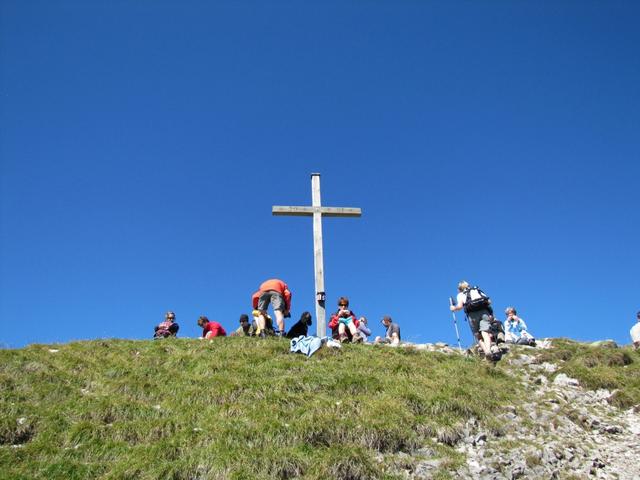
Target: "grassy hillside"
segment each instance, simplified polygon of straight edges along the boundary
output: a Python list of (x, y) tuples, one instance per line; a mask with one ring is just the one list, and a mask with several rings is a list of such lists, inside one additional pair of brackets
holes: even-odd
[[(35, 345), (24, 349), (0, 351), (0, 479), (125, 479), (366, 478), (390, 478), (410, 460), (401, 452), (426, 452), (442, 459), (441, 476), (465, 460), (453, 447), (468, 420), (475, 417), (488, 432), (500, 429), (493, 417), (506, 404), (517, 403), (524, 393), (509, 372), (506, 363), (495, 368), (480, 360), (411, 349), (348, 345), (340, 350), (322, 349), (310, 358), (288, 352), (288, 342), (277, 339), (224, 338), (213, 341), (174, 339), (158, 341), (91, 341), (52, 346)], [(620, 403), (639, 403), (640, 375), (638, 354), (625, 349), (628, 358), (620, 363), (603, 361), (594, 377), (611, 376), (609, 388), (621, 387)], [(581, 364), (572, 369), (572, 374), (590, 373), (595, 369)], [(554, 353), (561, 357), (574, 346), (564, 344)], [(604, 359), (619, 351), (602, 353)]]

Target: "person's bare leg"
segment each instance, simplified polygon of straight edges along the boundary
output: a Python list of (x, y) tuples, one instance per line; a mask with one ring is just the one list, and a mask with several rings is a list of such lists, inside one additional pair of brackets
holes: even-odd
[(481, 346), (486, 355), (490, 355), (491, 353), (491, 345), (492, 343), (490, 334), (487, 332), (483, 331), (481, 332), (482, 336), (482, 340), (483, 339), (480, 343)]
[(281, 310), (275, 310), (276, 324), (277, 322), (278, 328), (282, 333), (285, 329), (284, 314)]
[(345, 324), (341, 323), (339, 323), (338, 330), (339, 335), (341, 336), (345, 334)]
[(261, 312), (256, 318), (256, 322), (260, 332), (264, 332), (265, 327), (266, 323), (266, 318), (265, 320), (264, 312)]
[(357, 334), (358, 336), (358, 330), (353, 322), (352, 321), (349, 325), (349, 331), (351, 332), (351, 336), (355, 339)]

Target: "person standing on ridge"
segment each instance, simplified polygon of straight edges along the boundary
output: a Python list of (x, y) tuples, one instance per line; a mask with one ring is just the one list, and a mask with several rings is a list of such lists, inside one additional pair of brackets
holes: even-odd
[(630, 333), (632, 339), (633, 345), (636, 350), (640, 348), (640, 310), (637, 314), (637, 321), (635, 325), (631, 328)]
[(478, 287), (472, 287), (465, 281), (461, 281), (458, 285), (457, 304), (449, 306), (452, 312), (464, 309), (464, 311), (467, 316), (471, 331), (473, 336), (477, 341), (485, 355), (488, 359), (499, 360), (500, 351), (496, 345), (492, 343), (491, 331), (493, 312), (490, 298)]
[(261, 284), (258, 291), (253, 294), (252, 299), (253, 308), (259, 310), (261, 314), (256, 317), (256, 322), (261, 332), (265, 329), (265, 315), (269, 304), (271, 304), (275, 314), (278, 330), (277, 335), (284, 337), (286, 333), (285, 330), (285, 319), (290, 317), (291, 300), (292, 294), (286, 283), (278, 279), (269, 279)]

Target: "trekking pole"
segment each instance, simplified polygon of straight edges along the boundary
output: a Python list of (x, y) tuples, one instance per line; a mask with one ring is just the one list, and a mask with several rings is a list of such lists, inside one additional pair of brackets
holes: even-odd
[[(452, 312), (454, 325), (457, 337), (457, 340), (460, 351), (462, 352), (462, 350), (459, 332), (456, 318), (455, 311)], [(450, 306), (454, 306), (454, 301), (452, 297), (449, 297), (450, 305)]]

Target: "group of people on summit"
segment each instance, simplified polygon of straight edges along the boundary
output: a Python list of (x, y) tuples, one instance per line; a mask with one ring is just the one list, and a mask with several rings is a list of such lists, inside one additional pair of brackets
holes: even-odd
[[(515, 307), (508, 307), (505, 312), (506, 318), (504, 324), (495, 318), (490, 298), (479, 288), (463, 281), (458, 284), (458, 292), (455, 302), (451, 299), (451, 312), (464, 310), (473, 336), (481, 352), (489, 359), (498, 360), (501, 355), (501, 344), (507, 343), (535, 345), (535, 339), (527, 330), (527, 324), (518, 316)], [(308, 335), (312, 320), (310, 312), (306, 311), (301, 314), (300, 319), (286, 332), (285, 327), (286, 318), (290, 318), (292, 293), (287, 284), (279, 279), (269, 279), (261, 284), (259, 288), (252, 296), (252, 322), (247, 314), (241, 314), (239, 321), (239, 327), (229, 335), (256, 337), (278, 336), (292, 339)], [(363, 316), (358, 317), (350, 308), (349, 299), (342, 295), (338, 300), (337, 309), (331, 316), (328, 325), (334, 339), (342, 342), (369, 343), (372, 333), (367, 318)], [(385, 329), (385, 335), (375, 337), (374, 343), (397, 345), (401, 342), (400, 326), (386, 315), (380, 320)], [(209, 320), (206, 316), (200, 316), (197, 321), (198, 326), (202, 328), (202, 338), (208, 339), (228, 335), (221, 323)], [(165, 321), (156, 326), (154, 338), (176, 336), (179, 329), (174, 312), (166, 312)], [(270, 304), (275, 317), (275, 323), (267, 311)]]
[[(252, 322), (247, 314), (241, 314), (239, 321), (240, 325), (229, 336), (246, 336), (255, 337), (278, 336), (292, 339), (301, 336), (307, 336), (309, 328), (312, 324), (312, 317), (310, 312), (306, 311), (302, 313), (300, 319), (286, 332), (285, 327), (285, 319), (290, 318), (292, 292), (284, 281), (277, 279), (269, 279), (261, 284), (259, 288), (252, 296)], [(332, 332), (332, 337), (341, 342), (368, 343), (372, 333), (369, 327), (367, 318), (363, 316), (357, 317), (349, 307), (349, 301), (347, 297), (340, 297), (338, 301), (338, 310), (332, 314), (328, 326)], [(386, 330), (385, 335), (376, 337), (373, 343), (380, 343), (399, 344), (401, 340), (400, 327), (387, 315), (382, 318), (381, 322)], [(162, 338), (177, 336), (180, 327), (175, 320), (175, 313), (170, 311), (165, 314), (165, 320), (155, 327), (154, 338)], [(219, 322), (211, 321), (205, 316), (200, 316), (197, 323), (203, 330), (201, 338), (207, 339), (228, 335), (225, 330)], [(269, 304), (273, 308), (275, 319), (275, 326), (272, 318), (268, 313)]]
[[(477, 286), (471, 286), (467, 281), (461, 281), (458, 285), (458, 293), (456, 299), (450, 298), (450, 309), (454, 314), (454, 322), (456, 311), (464, 310), (474, 339), (477, 343), (478, 351), (488, 359), (495, 362), (501, 358), (506, 343), (535, 346), (535, 339), (528, 331), (526, 323), (518, 316), (515, 308), (510, 306), (505, 311), (506, 318), (504, 323), (495, 317), (490, 298)], [(229, 335), (256, 337), (279, 336), (291, 339), (307, 335), (313, 320), (309, 311), (302, 312), (300, 319), (286, 332), (285, 327), (285, 319), (290, 317), (292, 292), (284, 281), (277, 279), (269, 279), (261, 284), (259, 288), (252, 296), (252, 322), (247, 314), (242, 314), (239, 321), (240, 326)], [(341, 342), (368, 343), (372, 333), (366, 317), (359, 317), (349, 308), (349, 299), (343, 296), (338, 299), (338, 310), (331, 315), (328, 327), (332, 330), (332, 338)], [(390, 316), (386, 315), (380, 320), (385, 329), (385, 335), (376, 337), (373, 343), (399, 344), (401, 340), (400, 327)], [(178, 335), (179, 326), (175, 321), (175, 312), (168, 311), (164, 321), (155, 327), (154, 338), (164, 338)], [(197, 321), (199, 327), (203, 328), (201, 338), (208, 339), (228, 335), (220, 323), (210, 320), (205, 316), (200, 316)], [(640, 312), (637, 312), (637, 322), (630, 331), (634, 348), (640, 349)], [(276, 318), (275, 325), (267, 310), (270, 304)]]

